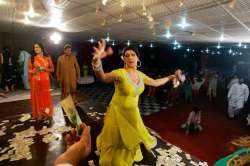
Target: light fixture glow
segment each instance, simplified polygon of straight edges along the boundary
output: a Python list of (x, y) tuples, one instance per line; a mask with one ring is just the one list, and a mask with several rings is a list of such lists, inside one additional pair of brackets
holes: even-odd
[(143, 44), (139, 44), (139, 47), (142, 48), (143, 46)]
[(130, 41), (128, 39), (127, 44), (127, 46), (130, 46)]
[(244, 49), (248, 48), (247, 47), (247, 45), (244, 45)]
[(177, 48), (181, 48), (181, 45), (179, 44), (178, 43)]
[(184, 4), (182, 0), (180, 0), (179, 3), (179, 7), (181, 8)]
[(50, 36), (50, 40), (54, 42), (54, 44), (59, 44), (62, 39), (62, 37), (59, 33), (55, 32)]
[(33, 18), (41, 15), (35, 12), (33, 7), (30, 7), (29, 10), (29, 12), (25, 13), (29, 16), (27, 17)]
[(150, 43), (150, 48), (153, 48), (154, 47), (152, 43)]
[(123, 8), (127, 6), (127, 2), (125, 0), (121, 0), (120, 2), (120, 6)]
[(188, 53), (190, 50), (190, 48), (188, 48), (187, 51)]
[(8, 3), (6, 1), (2, 0), (0, 0), (0, 5), (6, 5)]
[(105, 7), (106, 5), (108, 0), (102, 0), (102, 3)]
[(218, 43), (217, 48), (218, 49), (222, 48), (221, 47), (220, 43)]
[(242, 43), (240, 41), (238, 44), (238, 47), (242, 47)]
[(25, 15), (24, 23), (27, 24), (31, 23), (30, 22), (30, 21), (27, 15)]
[(94, 40), (91, 36), (91, 39), (89, 40), (92, 44), (94, 41)]
[(173, 44), (176, 45), (178, 44), (177, 40), (175, 40)]
[(232, 52), (232, 49), (230, 47), (229, 54), (233, 53)]
[(115, 46), (115, 42), (113, 40), (112, 45), (113, 46)]
[(108, 34), (106, 40), (108, 43), (110, 40), (110, 38)]
[(220, 36), (219, 40), (220, 42), (224, 41), (224, 36), (223, 32)]
[(150, 15), (147, 16), (149, 22), (153, 22), (154, 20), (154, 18)]
[(209, 53), (209, 49), (208, 48), (204, 51), (207, 53)]
[(123, 15), (121, 13), (118, 20), (118, 22), (122, 22), (123, 20)]
[(190, 26), (190, 24), (186, 22), (186, 18), (184, 17), (183, 16), (181, 23), (177, 25), (180, 27), (183, 29), (184, 29), (189, 26)]
[(172, 34), (171, 34), (169, 29), (168, 29), (165, 35), (165, 36), (168, 40), (171, 36), (172, 38)]

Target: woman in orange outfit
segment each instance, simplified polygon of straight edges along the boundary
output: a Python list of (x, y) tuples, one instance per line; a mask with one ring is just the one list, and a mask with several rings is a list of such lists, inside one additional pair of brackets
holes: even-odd
[(45, 50), (42, 44), (38, 43), (35, 43), (33, 47), (33, 53), (30, 59), (29, 60), (29, 75), (31, 90), (30, 89), (32, 108), (32, 114), (33, 118), (40, 120), (43, 119), (51, 119), (53, 115), (53, 104), (51, 95), (50, 90), (50, 74), (54, 71), (54, 67), (51, 58), (48, 54), (46, 54)]

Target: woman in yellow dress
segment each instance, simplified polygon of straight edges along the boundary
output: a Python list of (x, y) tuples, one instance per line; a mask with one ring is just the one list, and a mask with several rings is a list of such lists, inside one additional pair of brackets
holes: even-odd
[(144, 85), (147, 85), (156, 87), (164, 84), (170, 80), (175, 80), (181, 78), (181, 71), (179, 70), (173, 75), (159, 79), (153, 79), (147, 76), (138, 70), (137, 69), (137, 64), (139, 61), (139, 54), (136, 48), (130, 47), (125, 47), (121, 58), (124, 62), (124, 68), (118, 69), (108, 73), (104, 73), (102, 66), (101, 59), (106, 57), (108, 53), (113, 53), (110, 47), (105, 52), (106, 46), (105, 40), (98, 41), (98, 48), (94, 47), (92, 63), (93, 69), (97, 78), (104, 82), (114, 82), (115, 86), (115, 92), (109, 105), (104, 121), (103, 129), (97, 138), (97, 149), (100, 153), (100, 157), (99, 164), (102, 166), (131, 166), (136, 161), (141, 161), (143, 158), (139, 144), (143, 144), (147, 150), (151, 152), (151, 150), (157, 143), (156, 138), (150, 135), (148, 131), (144, 125), (139, 111), (138, 104), (139, 95), (144, 91)]

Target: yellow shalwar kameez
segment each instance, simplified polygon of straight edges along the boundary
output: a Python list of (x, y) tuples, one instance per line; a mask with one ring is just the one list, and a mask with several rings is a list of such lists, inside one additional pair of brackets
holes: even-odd
[(138, 84), (134, 83), (125, 69), (120, 69), (112, 71), (117, 77), (115, 84), (115, 92), (110, 103), (104, 120), (104, 124), (103, 128), (101, 132), (97, 138), (97, 149), (100, 153), (100, 157), (99, 164), (102, 166), (131, 166), (134, 161), (141, 161), (143, 158), (140, 147), (140, 143), (144, 144), (145, 148), (149, 150), (155, 146), (157, 141), (155, 137), (151, 136), (146, 128), (143, 123), (139, 110), (138, 105), (139, 95), (143, 92), (145, 87), (144, 84), (145, 79), (149, 79), (146, 75), (139, 71), (137, 71), (140, 80)]

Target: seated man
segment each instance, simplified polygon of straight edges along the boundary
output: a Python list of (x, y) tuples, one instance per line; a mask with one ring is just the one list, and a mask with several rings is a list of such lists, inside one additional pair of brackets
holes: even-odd
[(66, 139), (69, 146), (69, 148), (62, 154), (57, 158), (55, 162), (55, 166), (76, 166), (79, 161), (85, 158), (90, 154), (91, 150), (91, 141), (90, 128), (84, 124), (82, 124), (81, 127), (83, 130), (82, 134), (81, 134), (80, 138), (76, 136), (76, 129), (72, 129), (70, 134), (69, 135), (68, 134)]
[(201, 109), (196, 106), (195, 106), (193, 110), (193, 111), (190, 112), (187, 120), (184, 124), (181, 125), (181, 128), (186, 129), (186, 134), (189, 134), (190, 131), (200, 131), (202, 130), (202, 126), (200, 125), (201, 119)]

